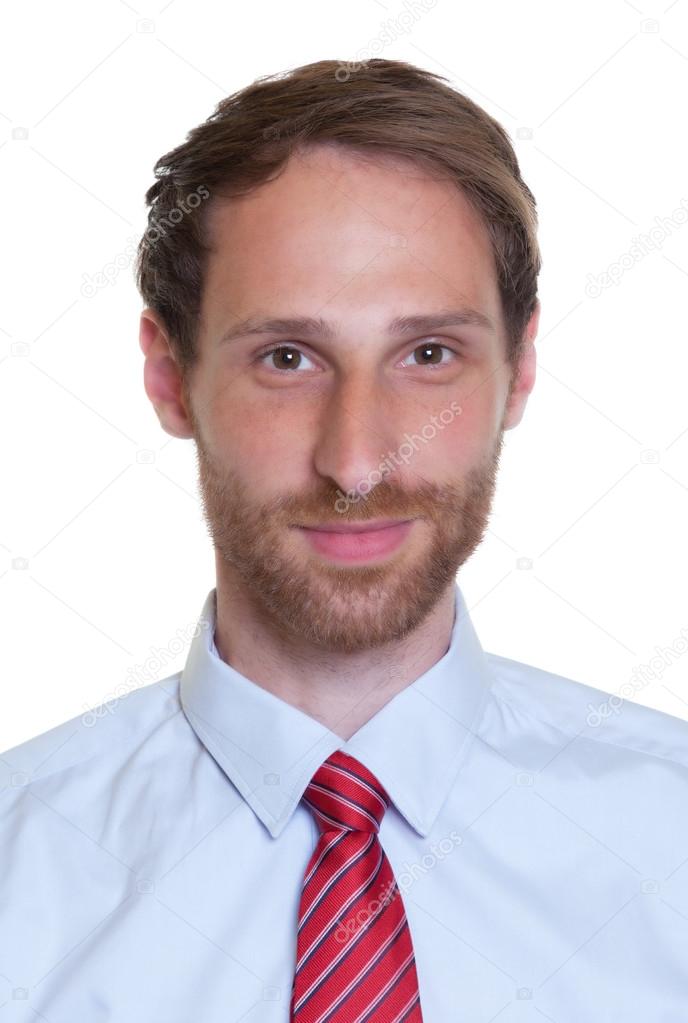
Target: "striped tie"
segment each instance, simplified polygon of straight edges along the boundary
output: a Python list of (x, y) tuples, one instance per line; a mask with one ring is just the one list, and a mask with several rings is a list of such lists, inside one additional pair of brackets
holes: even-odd
[(306, 870), (300, 902), (295, 973), (291, 996), (291, 1022), (299, 1023), (423, 1023), (412, 941), (400, 893), (391, 866), (377, 836), (381, 820), (390, 802), (388, 794), (370, 771), (359, 761), (337, 750), (318, 768), (303, 797), (317, 821), (321, 835)]

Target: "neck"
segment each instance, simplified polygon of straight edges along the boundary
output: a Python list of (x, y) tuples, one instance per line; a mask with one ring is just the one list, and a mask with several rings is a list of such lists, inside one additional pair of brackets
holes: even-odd
[(432, 667), (448, 650), (454, 618), (455, 605), (454, 586), (450, 586), (418, 628), (404, 638), (374, 649), (350, 654), (322, 651), (272, 628), (268, 620), (256, 613), (243, 588), (219, 569), (217, 583), (217, 608), (215, 642), (220, 657), (248, 679), (315, 719), (346, 741), (391, 699)]

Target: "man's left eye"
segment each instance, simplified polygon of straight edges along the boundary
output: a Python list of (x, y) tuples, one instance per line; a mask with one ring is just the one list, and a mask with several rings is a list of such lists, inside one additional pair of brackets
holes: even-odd
[(443, 349), (447, 353), (455, 358), (459, 357), (455, 351), (447, 346), (437, 343), (424, 343), (415, 348), (408, 358), (414, 358), (418, 357), (415, 365), (435, 367), (441, 367), (451, 363), (454, 359), (443, 360), (441, 353)]

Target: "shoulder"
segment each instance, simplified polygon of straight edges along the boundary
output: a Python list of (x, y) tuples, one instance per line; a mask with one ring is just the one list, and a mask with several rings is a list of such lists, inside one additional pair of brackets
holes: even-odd
[(538, 726), (604, 747), (612, 757), (615, 749), (635, 756), (639, 760), (654, 758), (670, 762), (688, 774), (688, 722), (675, 716), (644, 705), (615, 693), (530, 665), (493, 653), (485, 653), (493, 678), (492, 695), (503, 708)]
[[(209, 814), (194, 801), (194, 786), (198, 777), (199, 745), (178, 701), (179, 673), (128, 692), (69, 719), (3, 752), (0, 758), (0, 847), (2, 851), (2, 876), (0, 880), (0, 958), (7, 973), (21, 976), (32, 962), (42, 974), (64, 958), (65, 949), (76, 948), (113, 910), (147, 889), (139, 887), (166, 856), (175, 861), (198, 840), (199, 821), (209, 830)], [(178, 834), (170, 835), (172, 821)]]
[(8, 795), (61, 776), (86, 780), (90, 773), (109, 769), (116, 770), (118, 763), (128, 755), (133, 748), (158, 734), (165, 723), (174, 721), (181, 709), (179, 698), (179, 683), (181, 671), (155, 683), (151, 683), (104, 702), (80, 715), (70, 718), (43, 732), (35, 735), (0, 754), (0, 792), (6, 806)]

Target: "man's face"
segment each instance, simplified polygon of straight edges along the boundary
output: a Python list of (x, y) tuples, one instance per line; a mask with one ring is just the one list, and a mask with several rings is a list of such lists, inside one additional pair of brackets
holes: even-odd
[[(188, 388), (190, 428), (195, 436), (204, 511), (217, 553), (218, 581), (239, 589), (255, 615), (290, 641), (351, 654), (400, 639), (420, 624), (453, 583), (457, 572), (482, 539), (489, 517), (504, 429), (518, 423), (532, 380), (507, 404), (511, 376), (493, 258), (486, 229), (457, 188), (401, 161), (363, 162), (353, 154), (320, 146), (292, 159), (280, 177), (243, 198), (222, 202), (210, 212), (211, 254), (203, 295), (198, 361)], [(300, 526), (357, 522), (370, 519), (414, 519), (400, 545), (386, 554), (355, 560), (319, 552)], [(495, 325), (463, 324), (389, 332), (391, 320), (461, 309), (476, 310)], [(297, 317), (323, 318), (332, 332), (291, 329), (221, 338), (245, 321)]]

